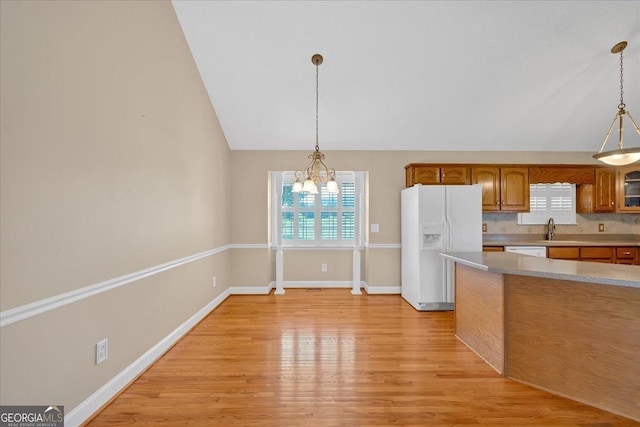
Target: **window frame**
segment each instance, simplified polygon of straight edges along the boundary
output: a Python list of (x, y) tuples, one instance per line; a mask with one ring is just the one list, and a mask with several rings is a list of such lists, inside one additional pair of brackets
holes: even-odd
[[(297, 201), (302, 193), (294, 194), (294, 202), (292, 207), (282, 207), (282, 199), (285, 184), (295, 182), (295, 173), (291, 171), (272, 172), (271, 179), (272, 190), (271, 195), (271, 220), (272, 224), (271, 239), (272, 246), (293, 249), (325, 248), (330, 249), (358, 248), (362, 247), (362, 221), (364, 216), (362, 208), (363, 200), (364, 172), (342, 171), (336, 172), (336, 180), (340, 187), (341, 192), (337, 194), (339, 202), (335, 208), (322, 208), (322, 187), (319, 194), (315, 195), (314, 207), (300, 207)], [(298, 235), (298, 226), (297, 215), (301, 212), (315, 212), (314, 240), (298, 239), (292, 239), (284, 240), (282, 234), (282, 220), (284, 212), (292, 212), (294, 220), (294, 236)], [(337, 235), (339, 239), (333, 240), (321, 239), (322, 231), (322, 212), (335, 212), (338, 220)], [(354, 239), (342, 239), (342, 233), (343, 213), (353, 212), (354, 220)], [(342, 206), (342, 189), (344, 183), (354, 183), (354, 204), (353, 208)]]
[[(553, 218), (555, 224), (562, 225), (577, 225), (576, 204), (576, 185), (569, 183), (558, 183), (534, 184), (530, 184), (530, 201), (531, 211), (528, 213), (519, 213), (517, 220), (518, 225), (544, 225), (548, 223), (549, 218)], [(553, 210), (554, 203), (551, 198), (559, 196), (554, 196), (554, 192), (562, 192), (560, 204), (569, 207), (568, 212), (563, 209), (559, 210)], [(535, 197), (541, 197), (543, 194), (546, 198), (545, 204), (546, 210), (535, 212), (535, 207), (537, 204), (534, 200)], [(546, 186), (543, 191), (540, 186)], [(553, 187), (560, 186), (559, 190)]]

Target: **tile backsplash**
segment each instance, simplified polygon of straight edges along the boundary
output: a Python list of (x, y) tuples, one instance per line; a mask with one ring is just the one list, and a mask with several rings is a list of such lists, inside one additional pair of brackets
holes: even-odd
[[(640, 235), (640, 214), (577, 214), (577, 225), (556, 225), (556, 234), (636, 234)], [(483, 216), (483, 223), (487, 224), (487, 230), (486, 234), (546, 234), (546, 225), (517, 225), (517, 214), (499, 214), (485, 213)], [(604, 224), (604, 232), (599, 232), (599, 224)]]

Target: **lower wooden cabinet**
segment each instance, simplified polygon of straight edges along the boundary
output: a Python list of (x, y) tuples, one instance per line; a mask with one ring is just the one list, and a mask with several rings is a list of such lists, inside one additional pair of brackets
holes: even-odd
[(639, 265), (639, 251), (637, 247), (602, 247), (587, 246), (583, 247), (548, 247), (548, 257), (554, 259), (576, 260), (593, 262), (612, 263), (635, 265)]
[(640, 264), (640, 260), (638, 256), (638, 248), (634, 247), (617, 247), (615, 253), (615, 263), (620, 264), (626, 264), (633, 265)]
[(575, 247), (548, 247), (548, 258), (558, 259), (577, 260), (579, 259), (579, 249), (581, 248)]
[(504, 252), (504, 247), (502, 246), (483, 246), (483, 252)]
[(611, 247), (580, 247), (580, 260), (595, 262), (612, 263), (613, 261), (613, 253), (615, 248)]

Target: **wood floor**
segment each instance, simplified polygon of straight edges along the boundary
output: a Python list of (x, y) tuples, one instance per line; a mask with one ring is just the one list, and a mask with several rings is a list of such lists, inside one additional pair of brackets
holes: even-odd
[(289, 288), (284, 296), (231, 296), (89, 423), (91, 427), (108, 425), (145, 426), (390, 426), (513, 425), (615, 426), (639, 425), (630, 420), (502, 378), (453, 336), (453, 314), (449, 312), (418, 313), (397, 295), (352, 296), (348, 289), (305, 290)]

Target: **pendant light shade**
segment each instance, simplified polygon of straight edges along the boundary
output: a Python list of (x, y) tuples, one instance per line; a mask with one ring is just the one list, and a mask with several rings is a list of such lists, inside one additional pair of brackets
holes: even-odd
[[(624, 123), (624, 119), (627, 117), (637, 133), (640, 135), (640, 129), (630, 114), (629, 111), (625, 110), (626, 106), (623, 99), (623, 51), (627, 45), (626, 40), (618, 43), (611, 49), (611, 53), (615, 54), (620, 53), (620, 102), (618, 106), (618, 111), (615, 116), (611, 125), (608, 130), (604, 140), (600, 149), (593, 157), (598, 160), (610, 165), (617, 166), (621, 166), (626, 165), (640, 161), (640, 147), (624, 148), (624, 137), (623, 133)], [(618, 149), (607, 151), (603, 151), (608, 140), (612, 130), (616, 123), (618, 123)]]

